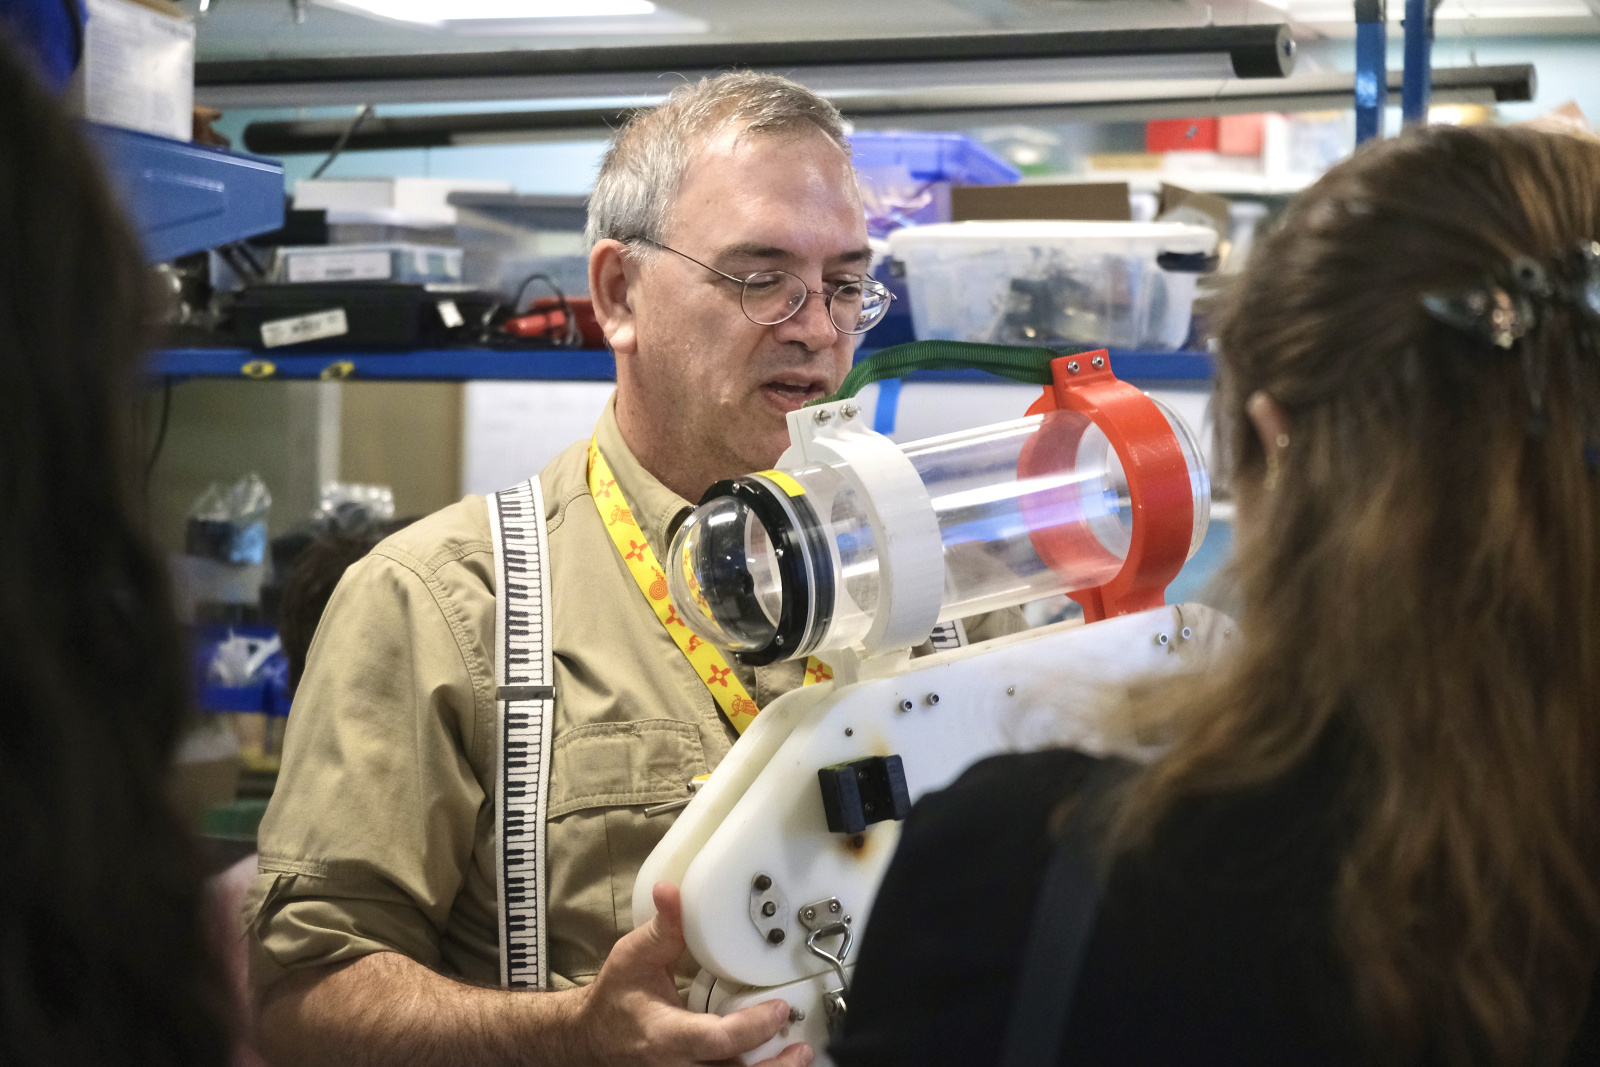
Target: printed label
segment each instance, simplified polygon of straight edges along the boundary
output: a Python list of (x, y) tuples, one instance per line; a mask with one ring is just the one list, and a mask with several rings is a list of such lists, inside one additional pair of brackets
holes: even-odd
[(319, 253), (299, 254), (287, 257), (287, 280), (292, 283), (361, 280), (388, 280), (392, 274), (392, 258), (388, 251), (338, 251)]
[(262, 323), (260, 330), (263, 346), (270, 348), (344, 335), (349, 332), (346, 314), (343, 308)]

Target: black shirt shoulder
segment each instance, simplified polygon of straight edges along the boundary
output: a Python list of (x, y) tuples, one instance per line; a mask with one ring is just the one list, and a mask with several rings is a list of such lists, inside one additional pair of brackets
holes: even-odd
[(844, 1034), (829, 1049), (839, 1067), (907, 1065), (979, 1064), (993, 1061), (996, 1035), (1003, 1032), (1037, 892), (1053, 848), (1051, 815), (1079, 790), (1095, 759), (1075, 751), (1054, 750), (988, 758), (970, 767), (952, 786), (920, 798), (903, 826), (899, 847), (887, 870), (860, 949)]

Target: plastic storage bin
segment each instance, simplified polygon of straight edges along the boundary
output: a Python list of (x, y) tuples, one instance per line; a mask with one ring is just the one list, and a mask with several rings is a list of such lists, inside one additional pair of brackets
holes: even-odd
[(459, 284), (462, 280), (462, 250), (458, 248), (400, 243), (284, 247), (279, 249), (274, 280), (283, 283), (311, 283), (345, 281), (390, 281), (420, 284)]
[(863, 131), (851, 135), (852, 158), (861, 186), (870, 235), (880, 237), (903, 226), (947, 222), (951, 219), (949, 189), (954, 185), (993, 185), (1017, 183), (1020, 171), (966, 135), (950, 133)]
[(899, 229), (888, 237), (893, 255), (905, 264), (916, 338), (1027, 344), (1074, 344), (1158, 350), (1178, 349), (1188, 337), (1198, 271), (1207, 268), (1219, 236), (1208, 227), (1163, 223), (1021, 221), (956, 223)]

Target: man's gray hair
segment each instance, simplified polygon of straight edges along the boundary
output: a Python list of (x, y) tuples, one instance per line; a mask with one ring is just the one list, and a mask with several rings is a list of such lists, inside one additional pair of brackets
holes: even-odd
[(614, 138), (601, 163), (596, 184), (589, 201), (586, 236), (590, 245), (603, 238), (664, 240), (669, 215), (692, 154), (701, 144), (729, 126), (751, 133), (795, 135), (813, 130), (823, 132), (849, 156), (846, 123), (835, 106), (800, 84), (777, 75), (744, 71), (729, 73), (676, 87), (659, 107), (637, 113)]

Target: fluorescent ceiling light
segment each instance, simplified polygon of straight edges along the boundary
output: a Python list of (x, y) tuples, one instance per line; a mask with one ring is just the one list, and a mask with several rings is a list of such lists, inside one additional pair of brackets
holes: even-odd
[(595, 18), (650, 15), (656, 13), (656, 5), (648, 0), (451, 0), (447, 5), (435, 0), (338, 0), (335, 6), (392, 21), (438, 26), (459, 21), (490, 20), (520, 21), (546, 19)]

